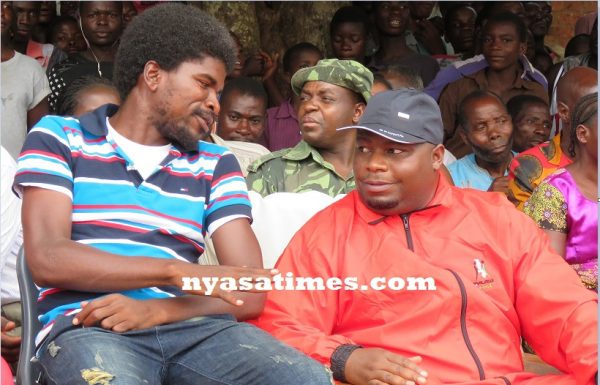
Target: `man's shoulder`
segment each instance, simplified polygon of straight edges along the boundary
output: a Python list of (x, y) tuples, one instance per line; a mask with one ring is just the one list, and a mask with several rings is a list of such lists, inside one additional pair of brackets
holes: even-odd
[(449, 82), (443, 91), (443, 93), (449, 93), (450, 99), (455, 100), (458, 104), (460, 102), (459, 98), (463, 97), (468, 93), (478, 88), (477, 75), (481, 70), (465, 75), (453, 81)]
[(463, 157), (455, 161), (449, 165), (447, 167), (451, 174), (454, 172), (458, 172), (463, 170), (472, 169), (474, 164), (476, 164), (474, 158), (474, 154), (468, 154)]
[(82, 132), (82, 127), (80, 121), (74, 117), (66, 117), (55, 115), (45, 115), (40, 121), (36, 123), (32, 130), (58, 130), (66, 132)]
[[(14, 67), (19, 75), (28, 75), (34, 73), (39, 73), (44, 74), (44, 70), (40, 65), (35, 59), (28, 56), (15, 51), (15, 57), (1, 64), (3, 71)], [(4, 65), (6, 64), (10, 64), (14, 63), (14, 66), (10, 65)]]
[(287, 148), (272, 152), (267, 154), (261, 157), (248, 166), (248, 172), (258, 172), (259, 170), (263, 170), (268, 173), (270, 169), (274, 167), (279, 167), (283, 165), (290, 160), (283, 158), (294, 148)]

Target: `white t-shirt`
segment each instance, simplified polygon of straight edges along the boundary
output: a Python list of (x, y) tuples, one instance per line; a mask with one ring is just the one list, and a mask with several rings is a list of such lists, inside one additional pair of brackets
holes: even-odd
[(15, 56), (7, 61), (0, 63), (1, 81), (1, 98), (2, 102), (0, 135), (2, 146), (16, 159), (20, 152), (27, 133), (27, 113), (41, 102), (50, 92), (48, 81), (45, 72), (36, 60), (15, 51)]
[(109, 135), (130, 159), (132, 161), (135, 168), (140, 174), (144, 180), (154, 173), (157, 168), (169, 153), (172, 144), (168, 144), (163, 146), (153, 146), (143, 145), (132, 141), (117, 132), (111, 125), (107, 117), (106, 124), (108, 129)]
[(22, 239), (21, 218), (20, 212), (21, 206), (21, 202), (12, 191), (12, 187), (14, 176), (16, 172), (16, 162), (4, 147), (0, 147), (0, 248), (0, 266), (1, 292), (2, 304), (18, 301), (20, 297), (16, 269), (16, 262), (18, 253), (23, 241)]

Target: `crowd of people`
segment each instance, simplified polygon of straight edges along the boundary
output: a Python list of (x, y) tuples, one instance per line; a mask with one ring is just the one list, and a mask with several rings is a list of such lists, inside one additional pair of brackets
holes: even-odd
[[(553, 20), (551, 1), (443, 2), (369, 2), (339, 7), (329, 25), (330, 48), (299, 41), (280, 53), (248, 52), (235, 33), (211, 16), (186, 2), (48, 1), (3, 1), (1, 5), (1, 203), (2, 385), (13, 383), (9, 372), (17, 369), (21, 342), (22, 317), (15, 265), (21, 248), (39, 292), (37, 307), (41, 330), (35, 341), (44, 384), (104, 383), (109, 384), (316, 384), (393, 385), (594, 384), (598, 376), (597, 293), (598, 288), (597, 13), (581, 15), (562, 56), (544, 43)], [(255, 283), (272, 281), (281, 275), (330, 279), (356, 278), (359, 283), (397, 281), (399, 277), (422, 277), (434, 282), (435, 290), (351, 287), (320, 290), (272, 290)], [(181, 287), (189, 276), (254, 283), (246, 287)], [(530, 352), (558, 371), (532, 374), (523, 361)], [(277, 255), (267, 257), (266, 243), (276, 244)]]

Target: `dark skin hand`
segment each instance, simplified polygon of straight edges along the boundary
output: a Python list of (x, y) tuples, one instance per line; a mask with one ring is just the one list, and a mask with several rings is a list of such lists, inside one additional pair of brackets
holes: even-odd
[(428, 379), (429, 374), (418, 365), (423, 361), (420, 356), (407, 358), (379, 348), (360, 348), (351, 353), (346, 363), (345, 370), (345, 375), (346, 379), (350, 384), (357, 385), (416, 385), (429, 384)]
[(493, 192), (500, 192), (506, 194), (508, 193), (508, 180), (509, 182), (508, 176), (503, 176), (495, 179), (494, 180), (491, 185), (488, 191)]
[[(93, 292), (114, 292), (154, 286), (171, 286), (182, 287), (184, 277), (213, 277), (218, 280), (227, 276), (236, 280), (246, 276), (254, 283), (258, 278), (269, 280), (278, 272), (260, 268), (262, 261), (259, 247), (246, 218), (238, 218), (223, 225), (213, 233), (213, 242), (221, 266), (207, 266), (171, 259), (154, 258), (141, 256), (126, 257), (106, 252), (71, 240), (72, 201), (65, 195), (54, 191), (28, 186), (24, 190), (23, 215), (25, 246), (28, 250), (27, 259), (35, 282), (41, 286)], [(179, 321), (202, 315), (230, 313), (242, 320), (256, 317), (263, 308), (265, 290), (252, 289), (232, 292), (215, 287), (210, 296), (205, 295), (206, 289), (201, 283), (200, 289), (186, 291), (191, 295), (161, 300), (138, 301), (118, 295), (104, 297), (86, 304), (76, 323), (96, 323), (108, 318), (106, 324), (119, 331)], [(153, 316), (140, 319), (141, 315), (148, 314), (147, 306), (151, 308)], [(240, 242), (230, 242), (231, 234), (236, 234)], [(93, 312), (92, 318), (88, 319), (88, 312)], [(132, 317), (126, 323), (123, 317)]]
[(7, 333), (16, 328), (16, 324), (12, 321), (10, 321), (4, 317), (0, 317), (1, 319), (1, 336), (0, 340), (1, 350), (1, 356), (9, 363), (14, 363), (18, 361), (20, 351), (21, 337), (12, 336)]
[(416, 20), (416, 30), (414, 31), (414, 35), (429, 52), (431, 55), (440, 54), (445, 54), (445, 48), (441, 38), (440, 33), (437, 27), (429, 20)]

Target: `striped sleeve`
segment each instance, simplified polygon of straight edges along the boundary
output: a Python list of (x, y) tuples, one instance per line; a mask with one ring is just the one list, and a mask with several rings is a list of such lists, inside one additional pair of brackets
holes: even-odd
[(227, 150), (219, 159), (216, 165), (210, 187), (210, 194), (205, 215), (205, 227), (211, 235), (217, 228), (231, 220), (241, 217), (248, 217), (251, 221), (251, 207), (245, 180), (241, 171), (239, 164), (232, 153)]
[(27, 136), (17, 163), (17, 170), (13, 187), (16, 194), (22, 197), (22, 189), (26, 186), (33, 186), (53, 190), (64, 194), (73, 200), (73, 175), (71, 167), (72, 160), (69, 140), (67, 132), (74, 130), (69, 125), (74, 125), (70, 121), (54, 116), (47, 116), (41, 119)]

